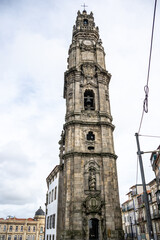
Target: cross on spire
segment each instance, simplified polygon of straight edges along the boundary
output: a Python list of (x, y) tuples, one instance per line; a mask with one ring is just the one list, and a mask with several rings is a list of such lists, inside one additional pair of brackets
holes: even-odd
[(87, 7), (89, 6), (85, 5), (85, 2), (82, 6), (81, 4), (81, 7), (85, 7), (84, 8), (84, 11), (86, 6)]

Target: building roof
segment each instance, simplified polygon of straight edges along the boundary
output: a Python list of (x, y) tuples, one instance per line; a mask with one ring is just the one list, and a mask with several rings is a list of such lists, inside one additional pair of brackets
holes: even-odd
[[(151, 190), (147, 190), (147, 194), (151, 193)], [(144, 194), (142, 193), (144, 192), (140, 193), (139, 195), (136, 196), (138, 197)]]
[(50, 173), (46, 179), (47, 185), (51, 180), (52, 179), (53, 179), (55, 175), (59, 172), (60, 166), (61, 165), (56, 165), (55, 167)]
[(127, 200), (123, 203), (121, 204), (123, 205), (131, 201), (132, 201), (132, 199), (128, 199), (130, 200)]
[(131, 189), (137, 186), (144, 186), (141, 184), (136, 184), (130, 187), (130, 189)]
[(44, 216), (45, 215), (44, 211), (41, 209), (41, 205), (40, 208), (35, 212), (35, 216)]
[(155, 178), (149, 182), (148, 185), (151, 185), (155, 183), (156, 182), (156, 178)]
[(0, 217), (0, 221), (10, 222), (19, 221), (36, 221), (32, 218), (22, 218), (10, 217), (5, 218), (7, 219), (1, 218)]
[(131, 191), (130, 191), (125, 195), (128, 195), (133, 192)]

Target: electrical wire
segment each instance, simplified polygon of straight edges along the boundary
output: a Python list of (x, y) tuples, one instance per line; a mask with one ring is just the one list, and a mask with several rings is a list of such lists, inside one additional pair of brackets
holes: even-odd
[[(155, 22), (156, 10), (157, 4), (157, 0), (155, 0), (154, 8), (153, 19), (152, 27), (151, 40), (150, 48), (149, 59), (148, 67), (147, 78), (147, 83), (144, 88), (145, 96), (145, 98), (143, 102), (143, 108), (141, 117), (140, 122), (138, 133), (139, 136), (150, 137), (155, 137), (159, 138), (159, 136), (140, 135), (140, 133), (139, 135), (142, 126), (144, 115), (144, 113), (148, 113), (148, 102), (149, 86), (148, 87), (149, 83), (150, 70), (151, 62), (152, 50), (153, 42), (154, 28)], [(137, 161), (136, 178), (136, 184), (137, 186), (138, 178), (138, 154), (137, 157)]]
[(156, 136), (148, 135), (140, 135), (138, 136), (147, 137), (160, 138), (160, 136)]
[(153, 40), (154, 30), (155, 20), (156, 12), (157, 0), (155, 0), (154, 8), (153, 21), (152, 28), (151, 39), (150, 50), (149, 59), (148, 68), (147, 79), (147, 83), (144, 88), (145, 94), (145, 98), (143, 104), (142, 116), (141, 117), (140, 124), (138, 132), (139, 135), (141, 128), (142, 124), (144, 115), (144, 111), (146, 113), (148, 113), (148, 100), (149, 88), (148, 86), (149, 82), (150, 70), (151, 62), (152, 50)]

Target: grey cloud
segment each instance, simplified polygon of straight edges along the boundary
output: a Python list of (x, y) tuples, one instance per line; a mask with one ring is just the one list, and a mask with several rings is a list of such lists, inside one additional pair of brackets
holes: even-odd
[(24, 153), (22, 151), (20, 145), (16, 142), (11, 142), (7, 144), (0, 153), (0, 161), (2, 165), (1, 166), (1, 172), (0, 176), (4, 175), (4, 171), (6, 176), (6, 177), (10, 179), (17, 177), (20, 178), (25, 178), (31, 171), (35, 164), (33, 162), (29, 162), (28, 156)]
[(5, 146), (3, 150), (1, 150), (0, 155), (0, 181), (2, 185), (0, 189), (0, 203), (3, 204), (23, 204), (31, 200), (31, 194), (27, 189), (28, 185), (27, 181), (28, 182), (33, 170), (35, 167), (35, 163), (31, 162), (28, 160), (28, 156), (24, 153), (22, 152), (21, 148), (17, 142), (11, 142)]
[[(45, 179), (54, 166), (58, 161), (58, 153), (59, 149), (58, 142), (64, 121), (65, 111), (65, 102), (62, 97), (63, 91), (64, 72), (67, 67), (67, 52), (71, 41), (72, 27), (75, 22), (77, 10), (81, 8), (82, 1), (28, 0), (0, 0), (0, 7), (0, 31), (0, 133), (0, 185), (0, 202), (3, 216), (13, 214), (12, 208), (16, 214), (20, 213), (23, 217), (26, 213), (28, 208), (33, 209), (38, 202), (44, 203), (46, 186)], [(143, 89), (145, 82), (145, 73), (148, 48), (146, 48), (147, 42), (146, 36), (150, 36), (150, 30), (147, 24), (150, 20), (150, 11), (146, 11), (142, 18), (145, 6), (151, 9), (150, 4), (143, 0), (140, 5), (138, 0), (134, 1), (104, 0), (100, 4), (95, 0), (89, 0), (87, 11), (93, 10), (96, 25), (99, 27), (106, 54), (107, 69), (112, 75), (110, 86), (111, 108), (115, 126), (115, 149), (118, 156), (120, 194), (124, 198), (124, 189), (128, 188), (135, 183), (135, 173), (131, 174), (129, 170), (123, 174), (124, 168), (134, 167), (136, 151), (133, 138), (140, 116), (142, 99)], [(153, 94), (149, 101), (149, 116), (153, 115), (157, 124), (150, 124), (153, 120), (149, 119), (144, 129), (151, 132), (154, 126), (156, 136), (159, 120), (156, 100), (159, 95), (159, 70), (156, 70), (151, 82), (152, 88), (149, 94)], [(155, 58), (154, 68), (159, 69), (159, 58)], [(156, 148), (158, 143), (152, 141)], [(127, 11), (132, 7), (135, 11)], [(124, 150), (126, 139), (128, 144)], [(26, 208), (25, 202), (29, 202)], [(151, 108), (151, 98), (153, 102)], [(147, 30), (149, 34), (145, 35)]]

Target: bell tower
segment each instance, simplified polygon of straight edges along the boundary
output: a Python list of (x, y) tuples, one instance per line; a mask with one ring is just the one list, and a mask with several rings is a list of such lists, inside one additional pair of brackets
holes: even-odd
[(105, 63), (105, 54), (99, 34), (99, 29), (95, 26), (93, 13), (87, 14), (86, 9), (82, 13), (78, 10), (76, 22), (73, 28), (72, 42), (69, 48), (68, 65), (68, 69), (65, 73), (64, 82), (64, 97), (66, 100), (66, 111), (65, 122), (60, 141), (60, 164), (61, 168), (59, 182), (59, 191), (57, 233), (58, 239), (68, 240), (72, 239), (81, 240), (103, 240), (107, 239), (118, 240), (122, 239), (121, 213), (120, 209), (116, 161), (117, 157), (115, 154), (113, 140), (113, 133), (114, 127), (110, 110), (109, 91), (109, 84), (111, 76), (106, 70)]

